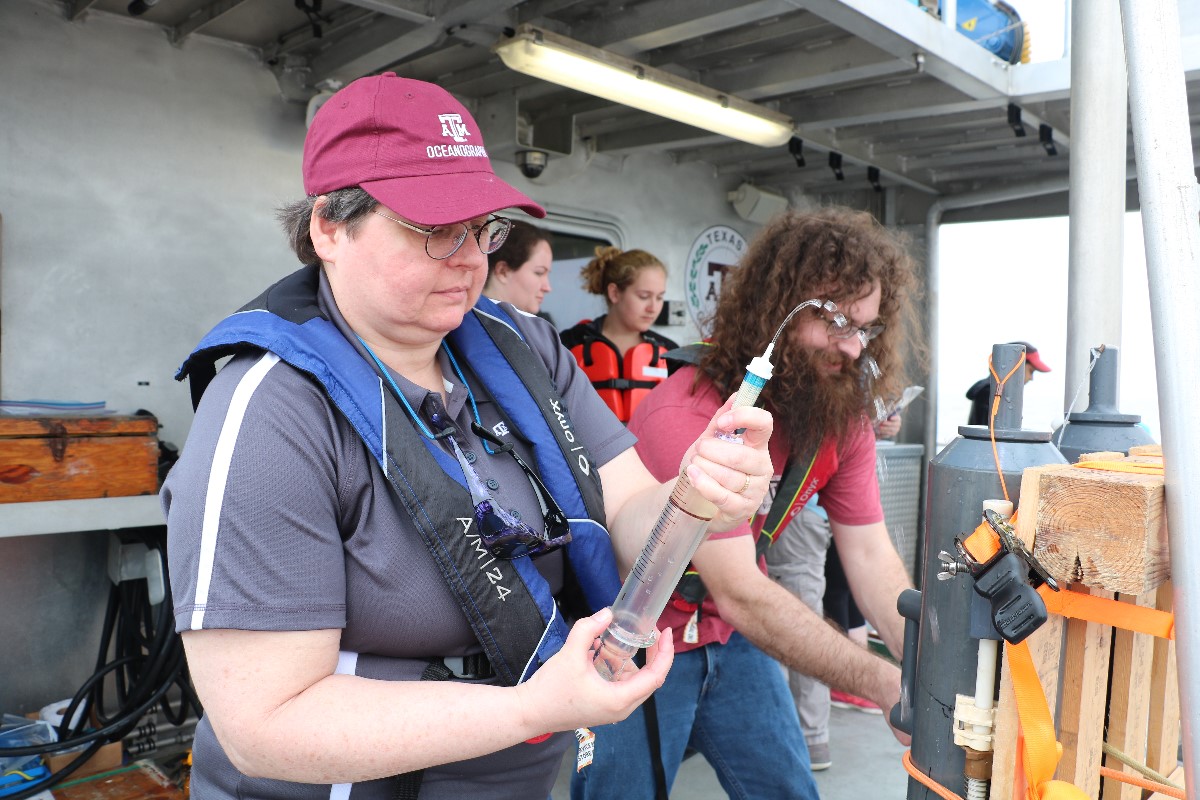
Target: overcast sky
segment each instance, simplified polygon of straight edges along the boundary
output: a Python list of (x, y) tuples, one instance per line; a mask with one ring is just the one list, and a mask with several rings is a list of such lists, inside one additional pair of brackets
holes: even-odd
[[(1065, 385), (1068, 240), (1067, 217), (1044, 219), (943, 225), (940, 232), (941, 282), (940, 288), (937, 439), (940, 447), (957, 435), (957, 427), (966, 423), (970, 405), (964, 393), (978, 379), (987, 376), (987, 359), (993, 344), (1019, 340), (1031, 342), (1052, 371), (1036, 375), (1024, 392), (1024, 428), (1050, 431), (1061, 422), (1068, 398)], [(1120, 347), (1120, 412), (1140, 415), (1157, 441), (1160, 435), (1145, 260), (1140, 213), (1125, 215), (1122, 341), (1104, 343)], [(1073, 410), (1086, 411), (1086, 400)], [(970, 269), (954, 268), (969, 263)], [(1085, 343), (1090, 348), (1101, 342)]]

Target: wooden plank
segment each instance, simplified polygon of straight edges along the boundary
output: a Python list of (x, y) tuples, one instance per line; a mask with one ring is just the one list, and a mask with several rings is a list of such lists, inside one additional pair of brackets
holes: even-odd
[[(1180, 740), (1180, 706), (1175, 647), (1175, 641), (1155, 638), (1152, 644), (1152, 662), (1150, 670), (1150, 712), (1148, 724), (1147, 751), (1147, 765), (1161, 774), (1168, 775), (1178, 765), (1178, 748)], [(1172, 583), (1168, 582), (1157, 588), (1155, 607), (1160, 610), (1171, 611), (1173, 607)]]
[(1124, 460), (1125, 454), (1118, 451), (1100, 451), (1091, 453), (1081, 453), (1076, 462), (1099, 461), (1117, 461)]
[(1169, 550), (1165, 517), (1163, 476), (1061, 466), (1041, 474), (1041, 489), (1037, 508), (1035, 557), (1062, 583), (1078, 581), (1091, 587), (1124, 594), (1141, 595), (1151, 592), (1169, 576)]
[(158, 442), (153, 436), (134, 437), (116, 436), (112, 437), (71, 437), (51, 439), (28, 438), (0, 440), (0, 503), (44, 501), (153, 494), (158, 490), (157, 472)]
[(1147, 445), (1135, 445), (1130, 447), (1128, 452), (1130, 456), (1155, 456), (1162, 457), (1162, 447), (1158, 444), (1149, 444)]
[[(1098, 797), (1100, 788), (1099, 769), (1101, 765), (1112, 634), (1111, 626), (1071, 619), (1066, 621), (1066, 634), (1061, 669), (1062, 681), (1059, 723), (1059, 739), (1063, 748), (1063, 753), (1055, 778), (1076, 784), (1088, 797)], [(1073, 590), (1111, 598), (1112, 594), (1081, 585), (1074, 585)], [(1046, 490), (1046, 481), (1042, 482), (1042, 491)]]
[[(992, 777), (989, 800), (1023, 800), (1023, 776), (1018, 775), (1018, 743), (1019, 723), (1010, 669), (1006, 660), (1002, 660), (1000, 692), (995, 716)], [(1026, 639), (1052, 715), (1057, 703), (1059, 684), (1059, 663), (1062, 651), (1064, 626), (1062, 618), (1052, 615), (1045, 624)], [(1031, 550), (1034, 543), (1041, 475), (1049, 470), (1060, 469), (1060, 465), (1026, 468), (1022, 476), (1020, 497), (1022, 509), (1028, 509), (1030, 513), (1024, 514), (1018, 509), (1015, 531)]]
[[(1138, 762), (1146, 763), (1147, 727), (1149, 723), (1153, 648), (1155, 637), (1114, 628), (1113, 640), (1107, 740), (1109, 744)], [(1105, 777), (1104, 782), (1104, 800), (1141, 800), (1141, 790), (1137, 787)], [(1152, 608), (1156, 601), (1156, 592), (1138, 596), (1121, 595), (1117, 598), (1122, 602)], [(1114, 757), (1105, 755), (1104, 765), (1121, 772), (1125, 766)]]
[(153, 435), (157, 433), (158, 425), (156, 418), (149, 415), (22, 415), (0, 415), (0, 440), (12, 438), (37, 437), (57, 438), (75, 436)]

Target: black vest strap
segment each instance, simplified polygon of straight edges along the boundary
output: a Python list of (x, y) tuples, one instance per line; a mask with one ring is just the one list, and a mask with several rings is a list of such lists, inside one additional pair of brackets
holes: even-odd
[(481, 314), (479, 320), (497, 347), (537, 400), (537, 407), (554, 435), (563, 452), (582, 454), (567, 460), (590, 517), (596, 520), (606, 520), (602, 490), (599, 474), (581, 444), (575, 441), (573, 432), (564, 423), (566, 419), (557, 390), (549, 373), (527, 344), (496, 326), (505, 327), (503, 323)]
[[(526, 591), (512, 562), (496, 560), (470, 531), (472, 503), (469, 492), (447, 479), (405, 412), (389, 391), (384, 393), (385, 403), (387, 478), (421, 536), (446, 584), (450, 587), (501, 681), (507, 685), (516, 685), (542, 633), (541, 614), (533, 597)], [(504, 619), (509, 633), (502, 637), (494, 634), (489, 621)]]

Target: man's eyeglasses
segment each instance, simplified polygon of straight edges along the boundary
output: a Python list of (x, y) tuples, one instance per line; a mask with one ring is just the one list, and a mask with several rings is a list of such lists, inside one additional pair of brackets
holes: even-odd
[(455, 428), (435, 413), (430, 421), (439, 429), (434, 437), (447, 439), (465, 476), (472, 499), (476, 529), (483, 545), (495, 557), (508, 560), (549, 553), (570, 542), (572, 537), (566, 516), (539, 478), (515, 451), (511, 443), (501, 440), (476, 423), (471, 426), (474, 433), (498, 449), (511, 455), (528, 479), (538, 499), (543, 519), (543, 531), (539, 533), (513, 513), (494, 502), (471, 462), (466, 457), (454, 436)]
[(848, 318), (839, 312), (834, 314), (833, 319), (826, 319), (828, 335), (834, 338), (844, 340), (857, 335), (863, 347), (867, 346), (869, 342), (884, 332), (885, 326), (879, 324), (862, 327), (856, 326), (850, 322)]
[(388, 215), (376, 210), (374, 213), (410, 230), (425, 235), (425, 252), (433, 259), (444, 260), (456, 253), (467, 239), (469, 233), (473, 233), (480, 250), (485, 254), (491, 254), (502, 246), (512, 228), (512, 221), (502, 217), (492, 217), (479, 226), (470, 226), (462, 222), (428, 228), (424, 228)]

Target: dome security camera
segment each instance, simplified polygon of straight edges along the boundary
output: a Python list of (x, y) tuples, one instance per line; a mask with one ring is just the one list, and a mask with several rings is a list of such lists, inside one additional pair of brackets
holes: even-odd
[(526, 178), (535, 179), (543, 172), (548, 161), (548, 152), (540, 150), (522, 150), (515, 153), (515, 163)]

